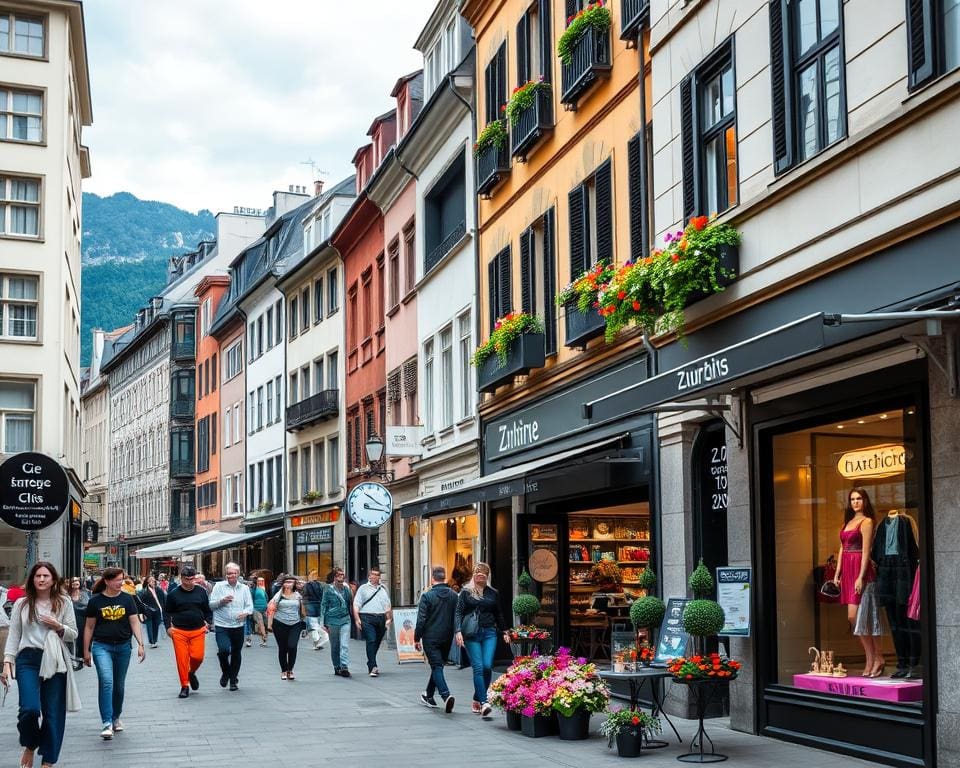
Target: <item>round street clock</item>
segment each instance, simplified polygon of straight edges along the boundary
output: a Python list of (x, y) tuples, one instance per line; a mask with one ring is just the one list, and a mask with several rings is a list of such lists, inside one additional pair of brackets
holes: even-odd
[(371, 482), (363, 482), (353, 488), (348, 497), (346, 503), (348, 515), (357, 525), (368, 528), (379, 528), (391, 518), (393, 510), (393, 501), (389, 490), (379, 483)]

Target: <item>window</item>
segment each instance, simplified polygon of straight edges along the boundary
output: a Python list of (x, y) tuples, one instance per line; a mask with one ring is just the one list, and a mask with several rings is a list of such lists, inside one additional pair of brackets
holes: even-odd
[(489, 331), (493, 331), (496, 321), (510, 312), (512, 307), (511, 286), (511, 249), (509, 244), (488, 263), (488, 285)]
[(211, 387), (212, 391), (216, 391), (218, 382), (219, 371), (218, 364), (218, 358), (216, 353), (214, 353), (210, 360)]
[(171, 473), (175, 475), (194, 474), (194, 429), (177, 429), (171, 431)]
[(40, 57), (44, 56), (44, 22), (42, 18), (7, 12), (1, 12), (0, 17), (0, 53), (13, 53), (28, 56)]
[(232, 476), (226, 476), (224, 484), (224, 488), (222, 514), (224, 516), (230, 516), (233, 510), (233, 491)]
[(404, 294), (410, 293), (414, 288), (416, 280), (416, 256), (415, 233), (415, 224), (412, 222), (405, 227), (403, 232), (404, 248)]
[(485, 95), (484, 112), (485, 118), (484, 125), (489, 124), (501, 118), (501, 107), (507, 103), (507, 70), (506, 43), (504, 42), (485, 69), (485, 78), (484, 91)]
[(390, 308), (394, 307), (399, 303), (400, 297), (400, 277), (399, 272), (400, 266), (400, 245), (398, 237), (389, 245), (388, 252), (388, 303)]
[(240, 419), (240, 404), (238, 403), (233, 406), (233, 433), (235, 437), (234, 439), (236, 443), (241, 442)]
[(310, 287), (306, 287), (302, 289), (301, 296), (301, 328), (304, 332), (308, 330), (310, 325)]
[(273, 422), (273, 396), (274, 392), (273, 381), (271, 380), (266, 383), (266, 401), (267, 423), (269, 424)]
[(466, 153), (464, 149), (457, 156), (424, 198), (424, 264), (423, 273), (427, 274), (450, 252), (466, 234)]
[(299, 472), (298, 474), (299, 456), (297, 449), (289, 452), (288, 470), (289, 494), (290, 499), (296, 499), (300, 498), (300, 491), (298, 482)]
[(313, 382), (314, 394), (317, 394), (324, 389), (324, 369), (323, 371), (324, 361), (322, 357), (313, 361)]
[(314, 323), (320, 323), (323, 319), (323, 303), (324, 293), (323, 289), (324, 285), (323, 278), (316, 278), (313, 285), (314, 291)]
[(329, 485), (330, 493), (334, 493), (338, 492), (340, 484), (339, 469), (339, 437), (335, 436), (328, 438), (327, 442), (329, 461)]
[(262, 386), (257, 388), (257, 430), (262, 429), (264, 425), (264, 387)]
[(218, 431), (217, 427), (218, 417), (218, 413), (215, 412), (210, 415), (210, 450), (211, 454), (216, 454), (218, 441)]
[(274, 504), (277, 508), (282, 505), (282, 460), (280, 456), (278, 456), (274, 464), (275, 484), (275, 491)]
[(310, 366), (302, 366), (300, 370), (300, 379), (301, 399), (306, 400), (311, 394), (311, 389)]
[(329, 270), (327, 274), (327, 293), (328, 297), (327, 304), (327, 314), (330, 315), (336, 312), (339, 307), (338, 284), (338, 279), (337, 268), (335, 267)]
[(446, 428), (453, 425), (454, 413), (454, 380), (453, 345), (453, 329), (449, 326), (440, 332), (441, 365), (442, 415), (441, 428)]
[(264, 340), (264, 318), (262, 314), (257, 320), (257, 358), (263, 355), (265, 349)]
[(338, 389), (338, 352), (334, 351), (327, 355), (327, 388), (333, 390)]
[(291, 373), (289, 379), (290, 383), (289, 390), (289, 403), (295, 403), (299, 401), (298, 373), (296, 372)]
[(779, 173), (815, 155), (846, 134), (844, 69), (841, 49), (842, 33), (842, 14), (840, 0), (774, 0), (770, 7), (771, 63), (775, 171)]
[(227, 407), (224, 411), (223, 418), (224, 444), (224, 448), (230, 447), (231, 443), (232, 426), (231, 413), (231, 408)]
[(313, 477), (313, 486), (312, 490), (322, 494), (324, 493), (326, 480), (324, 446), (324, 442), (316, 442), (313, 447), (314, 462)]
[(289, 304), (290, 308), (289, 336), (292, 339), (296, 337), (298, 332), (299, 318), (299, 301), (297, 296), (293, 296), (290, 300)]
[(208, 335), (211, 321), (211, 299), (206, 297), (201, 304), (200, 321), (200, 335), (204, 336)]
[(913, 89), (924, 85), (933, 79), (960, 66), (960, 0), (907, 0), (907, 28), (909, 87)]
[(738, 191), (735, 78), (731, 45), (727, 44), (714, 54), (692, 74), (682, 81), (680, 89), (684, 221), (697, 214), (721, 213), (738, 202)]
[(372, 268), (361, 276), (362, 304), (363, 312), (362, 337), (362, 341), (372, 336), (373, 330), (373, 320), (375, 311), (372, 302)]
[(255, 413), (256, 415), (255, 407), (255, 392), (251, 391), (248, 396), (249, 410), (247, 420), (248, 434), (254, 434), (256, 422)]
[(255, 358), (254, 356), (256, 347), (255, 346), (255, 329), (254, 324), (252, 321), (248, 328), (248, 350), (249, 362), (252, 362)]
[(266, 340), (268, 349), (273, 347), (275, 344), (275, 338), (273, 325), (274, 323), (274, 318), (273, 307), (269, 307), (266, 312)]
[(276, 319), (276, 334), (275, 341), (277, 345), (283, 340), (283, 300), (281, 299), (276, 301), (274, 314)]
[(472, 339), (471, 316), (469, 311), (457, 317), (459, 352), (460, 382), (460, 419), (465, 419), (473, 415), (473, 403), (474, 391), (472, 357)]
[(418, 361), (416, 356), (414, 356), (403, 363), (403, 396), (406, 407), (407, 423), (414, 425), (419, 423), (417, 408), (417, 391), (418, 369)]
[(275, 384), (274, 388), (276, 396), (275, 404), (276, 406), (276, 413), (275, 420), (278, 421), (281, 419), (282, 403), (282, 391), (281, 376), (275, 376), (274, 384)]
[(209, 470), (210, 441), (209, 422), (209, 417), (204, 417), (198, 420), (196, 434), (197, 448), (196, 452), (197, 460), (196, 472), (202, 473)]
[[(554, 246), (556, 222), (555, 208), (551, 208), (543, 217), (520, 234), (521, 310), (543, 318), (545, 337), (545, 353), (554, 354), (557, 349), (557, 341), (556, 306), (553, 298), (556, 292), (556, 269), (554, 257), (555, 250)], [(571, 242), (574, 242), (573, 220), (571, 220)]]
[(0, 445), (7, 454), (34, 450), (34, 427), (36, 387), (34, 382), (12, 380), (0, 381)]
[(9, 139), (30, 142), (39, 142), (43, 140), (43, 128), (42, 124), (43, 106), (43, 93), (4, 89), (0, 89), (0, 139)]
[(238, 515), (243, 513), (242, 491), (242, 480), (240, 472), (233, 475), (233, 483), (234, 491), (233, 496), (234, 500), (233, 505), (233, 512)]
[(311, 491), (311, 469), (312, 453), (310, 445), (305, 445), (300, 449), (301, 463), (301, 491), (299, 498), (303, 499), (307, 492)]
[(433, 381), (434, 365), (434, 343), (432, 339), (425, 342), (424, 347), (424, 423), (425, 431), (428, 435), (434, 431), (434, 385)]
[(39, 278), (34, 276), (6, 275), (0, 274), (0, 338), (38, 339)]
[(550, 22), (551, 0), (538, 0), (518, 22), (516, 38), (517, 44), (517, 85), (522, 85), (529, 81), (541, 79), (548, 82), (552, 80), (552, 64), (554, 56)]
[(40, 183), (38, 179), (18, 178), (0, 176), (0, 234), (8, 234), (39, 237), (40, 199)]

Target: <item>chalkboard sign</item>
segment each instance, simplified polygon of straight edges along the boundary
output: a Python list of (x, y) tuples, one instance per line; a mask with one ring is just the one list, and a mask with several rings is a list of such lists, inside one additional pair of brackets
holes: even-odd
[(661, 625), (654, 663), (664, 664), (677, 657), (686, 655), (686, 651), (689, 641), (689, 636), (683, 627), (683, 612), (689, 598), (669, 598), (667, 602), (666, 611)]

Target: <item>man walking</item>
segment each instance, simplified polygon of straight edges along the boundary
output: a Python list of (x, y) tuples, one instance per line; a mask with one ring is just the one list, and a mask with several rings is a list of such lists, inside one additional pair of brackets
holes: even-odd
[(349, 678), (349, 639), (352, 620), (356, 619), (353, 608), (353, 595), (349, 586), (344, 583), (344, 570), (336, 568), (334, 572), (334, 581), (323, 593), (321, 604), (322, 623), (329, 636), (332, 662), (335, 675)]
[(422, 704), (434, 708), (438, 706), (434, 696), (435, 691), (440, 693), (446, 714), (453, 711), (455, 701), (445, 681), (444, 668), (446, 654), (453, 640), (454, 632), (454, 617), (458, 595), (446, 583), (446, 574), (444, 566), (434, 566), (431, 573), (432, 583), (431, 589), (422, 594), (419, 602), (417, 620), (414, 637), (416, 649), (423, 651), (429, 664), (431, 671), (426, 690), (419, 696)]
[(252, 597), (248, 586), (239, 581), (240, 566), (231, 562), (226, 565), (224, 569), (226, 580), (215, 583), (209, 598), (209, 605), (213, 613), (213, 620), (221, 670), (220, 686), (226, 688), (228, 683), (231, 691), (238, 691), (238, 674), (241, 663), (241, 650), (243, 645), (246, 620), (253, 612)]
[(178, 698), (187, 698), (191, 688), (195, 691), (200, 687), (196, 672), (203, 662), (205, 649), (205, 638), (212, 615), (208, 596), (205, 590), (195, 585), (196, 571), (193, 566), (186, 565), (181, 569), (179, 587), (171, 591), (167, 598), (167, 610), (172, 626), (168, 632), (173, 642), (181, 688)]
[(381, 571), (376, 568), (371, 568), (368, 573), (368, 582), (357, 589), (354, 601), (356, 624), (366, 644), (368, 675), (376, 678), (379, 674), (376, 656), (388, 627), (392, 620), (392, 606), (386, 589), (381, 583)]

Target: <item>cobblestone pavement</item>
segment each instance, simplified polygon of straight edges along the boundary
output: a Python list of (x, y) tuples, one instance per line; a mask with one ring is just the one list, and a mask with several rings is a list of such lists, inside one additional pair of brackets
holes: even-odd
[[(168, 768), (175, 766), (263, 765), (268, 768), (304, 768), (316, 766), (469, 766), (475, 768), (514, 766), (571, 766), (624, 765), (596, 732), (601, 718), (594, 716), (589, 741), (567, 742), (554, 737), (530, 739), (506, 730), (502, 713), (485, 722), (470, 712), (472, 680), (469, 670), (447, 669), (447, 679), (458, 702), (453, 715), (423, 707), (418, 700), (428, 672), (419, 664), (396, 665), (394, 651), (381, 650), (382, 673), (377, 679), (366, 676), (363, 647), (358, 641), (351, 642), (352, 679), (334, 677), (328, 651), (314, 652), (308, 640), (301, 642), (295, 682), (280, 681), (275, 642), (271, 635), (269, 648), (245, 648), (238, 692), (221, 689), (213, 635), (208, 635), (206, 660), (199, 672), (200, 689), (185, 700), (177, 699), (179, 688), (170, 641), (164, 636), (142, 666), (133, 658), (127, 680), (123, 720), (126, 728), (110, 742), (101, 741), (96, 695), (96, 673), (91, 667), (77, 674), (84, 709), (68, 714), (64, 746), (59, 765), (65, 768)], [(872, 763), (729, 730), (725, 719), (713, 719), (707, 726), (719, 752), (729, 755), (729, 766), (792, 768), (858, 768)], [(16, 729), (17, 698), (15, 683), (0, 714), (0, 768), (17, 766), (20, 752)], [(641, 766), (680, 766), (675, 757), (684, 750), (671, 735), (670, 747), (642, 755)], [(696, 723), (675, 718), (686, 745)]]

